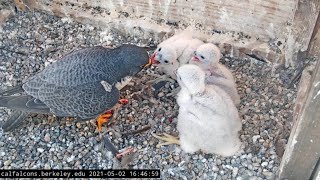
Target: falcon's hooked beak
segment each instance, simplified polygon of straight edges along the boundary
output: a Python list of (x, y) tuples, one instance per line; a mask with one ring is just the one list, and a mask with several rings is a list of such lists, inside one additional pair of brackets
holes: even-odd
[(200, 62), (200, 60), (197, 56), (193, 56), (192, 60), (198, 62)]
[(143, 66), (145, 67), (143, 68), (150, 67), (152, 65), (152, 61), (150, 57), (149, 60), (147, 64)]
[(155, 59), (156, 53), (152, 54), (152, 55), (149, 60), (150, 63), (151, 61), (151, 64), (160, 64), (160, 62), (156, 60)]

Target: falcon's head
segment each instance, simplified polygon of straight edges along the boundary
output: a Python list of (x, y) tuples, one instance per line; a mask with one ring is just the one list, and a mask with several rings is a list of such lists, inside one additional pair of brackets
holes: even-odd
[(162, 47), (158, 47), (155, 51), (150, 58), (152, 64), (169, 65), (175, 64), (174, 63), (177, 58), (177, 55), (175, 50), (170, 47), (166, 46)]
[(121, 68), (125, 71), (130, 73), (127, 75), (134, 75), (140, 71), (145, 67), (147, 67), (151, 66), (151, 61), (149, 60), (149, 56), (145, 48), (136, 46), (134, 45), (123, 45), (118, 49), (120, 50), (118, 55), (120, 58), (120, 62), (123, 67)]
[(202, 66), (200, 67), (214, 65), (218, 63), (220, 58), (221, 58), (221, 53), (218, 47), (211, 43), (207, 43), (202, 45), (201, 45), (197, 48), (191, 61), (189, 62), (192, 64), (196, 64)]
[(190, 94), (194, 94), (201, 93), (204, 91), (205, 87), (205, 73), (199, 66), (190, 64), (185, 64), (187, 65), (182, 65), (177, 71), (177, 80), (181, 88), (185, 88)]

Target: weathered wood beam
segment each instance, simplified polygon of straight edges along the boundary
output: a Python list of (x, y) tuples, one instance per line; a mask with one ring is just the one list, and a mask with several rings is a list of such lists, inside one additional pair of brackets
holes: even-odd
[(21, 0), (30, 8), (40, 9), (61, 17), (69, 17), (83, 23), (90, 23), (100, 27), (108, 29), (112, 28), (117, 30), (125, 35), (136, 36), (140, 39), (147, 39), (152, 38), (160, 43), (167, 34), (172, 33), (172, 29), (183, 29), (187, 26), (192, 26), (202, 33), (211, 33), (215, 30), (214, 42), (221, 45), (222, 50), (227, 54), (237, 57), (247, 57), (248, 54), (263, 60), (276, 63), (284, 63), (285, 56), (282, 50), (286, 40), (287, 32), (291, 25), (287, 22), (291, 21), (295, 11), (296, 0), (280, 1), (275, 0), (255, 1), (242, 1), (234, 0), (222, 1), (204, 0), (200, 2), (184, 0), (168, 1), (163, 0), (157, 1), (131, 0), (133, 1), (109, 0), (104, 1), (96, 0), (89, 1), (81, 0)]
[(318, 163), (317, 163), (315, 168), (310, 178), (310, 180), (319, 180), (320, 178), (320, 159), (318, 159)]
[(320, 11), (320, 4), (319, 0), (297, 0), (296, 8), (295, 13), (293, 19), (290, 23), (293, 25), (288, 29), (288, 33), (285, 50), (284, 48), (286, 59), (286, 66), (295, 66), (301, 60), (297, 58), (300, 51), (302, 52), (307, 51), (311, 38), (317, 19), (318, 15)]
[(311, 82), (308, 87), (306, 100), (303, 106), (296, 122), (291, 132), (291, 133), (279, 170), (278, 179), (300, 180), (304, 179), (306, 180), (310, 178), (320, 156), (320, 89), (320, 60), (318, 59), (316, 66), (313, 72)]
[[(162, 41), (164, 36), (171, 32), (172, 28), (182, 29), (188, 26), (192, 26), (202, 32), (208, 33), (213, 31), (219, 32), (215, 39), (217, 43), (222, 45), (226, 53), (240, 58), (248, 54), (263, 60), (275, 63), (285, 63), (294, 66), (298, 64), (297, 54), (301, 51), (306, 51), (310, 42), (311, 36), (320, 8), (319, 0), (288, 0), (284, 1), (272, 0), (257, 1), (259, 0), (243, 1), (234, 0), (222, 1), (207, 0), (197, 1), (179, 0), (171, 1), (161, 0), (155, 1), (133, 0), (129, 1), (117, 0), (93, 0), (89, 1), (83, 0), (15, 0), (16, 6), (26, 5), (27, 8), (17, 8), (20, 9), (40, 9), (61, 17), (68, 17), (83, 23), (89, 23), (107, 29), (115, 29), (127, 36), (137, 36), (145, 42), (151, 37), (158, 42)], [(225, 32), (231, 32), (235, 34), (228, 36)], [(248, 42), (241, 42), (244, 38)]]
[[(308, 56), (316, 56), (320, 57), (320, 13), (319, 11), (317, 21), (311, 37), (311, 38), (307, 52), (308, 52)], [(320, 5), (320, 0), (319, 3)]]

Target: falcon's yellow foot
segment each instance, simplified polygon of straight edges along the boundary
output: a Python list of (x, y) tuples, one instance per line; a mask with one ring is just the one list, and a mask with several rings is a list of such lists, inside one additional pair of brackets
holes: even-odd
[(112, 117), (113, 113), (113, 111), (107, 111), (107, 112), (99, 116), (97, 120), (97, 128), (100, 133), (102, 130), (102, 125), (107, 122), (108, 122), (111, 117)]
[(128, 148), (122, 152), (117, 154), (116, 156), (118, 159), (124, 157), (126, 155), (131, 153), (135, 151), (135, 149), (131, 147)]
[(164, 143), (160, 143), (155, 147), (160, 148), (162, 146), (166, 145), (175, 144), (180, 145), (180, 141), (179, 141), (178, 137), (173, 136), (165, 133), (163, 133), (163, 136), (159, 136), (155, 134), (152, 134), (152, 136), (160, 140), (166, 141)]
[(102, 130), (102, 125), (105, 123), (109, 122), (110, 118), (115, 114), (117, 114), (117, 112), (121, 107), (124, 104), (126, 104), (130, 102), (126, 99), (120, 99), (118, 104), (113, 107), (113, 109), (107, 111), (103, 114), (98, 117), (97, 122), (97, 128), (100, 133)]

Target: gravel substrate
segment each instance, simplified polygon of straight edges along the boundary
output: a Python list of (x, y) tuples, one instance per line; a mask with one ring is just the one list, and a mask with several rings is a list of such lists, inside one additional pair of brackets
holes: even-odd
[[(236, 79), (241, 100), (241, 104), (238, 108), (241, 116), (243, 127), (240, 138), (245, 145), (244, 151), (239, 155), (227, 158), (223, 158), (219, 156), (200, 153), (192, 155), (184, 153), (177, 144), (156, 148), (159, 141), (151, 136), (151, 132), (159, 134), (164, 132), (174, 135), (178, 135), (176, 128), (178, 108), (175, 98), (166, 96), (176, 84), (167, 83), (159, 92), (155, 93), (145, 82), (155, 78), (150, 75), (157, 72), (154, 68), (141, 72), (123, 92), (122, 96), (130, 99), (130, 103), (122, 107), (117, 116), (109, 127), (104, 126), (104, 133), (98, 134), (94, 121), (75, 123), (65, 118), (58, 120), (54, 117), (45, 115), (34, 115), (28, 118), (22, 127), (12, 132), (0, 134), (0, 169), (15, 169), (20, 168), (43, 169), (56, 168), (71, 169), (120, 168), (124, 167), (144, 169), (161, 168), (161, 179), (191, 179), (196, 176), (202, 179), (271, 179), (279, 167), (284, 145), (288, 139), (292, 123), (292, 113), (293, 105), (296, 95), (296, 89), (287, 89), (288, 79), (292, 77), (291, 70), (275, 69), (270, 65), (251, 59), (238, 59), (226, 57), (221, 61), (232, 70)], [(124, 37), (112, 32), (105, 31), (89, 25), (85, 25), (73, 22), (65, 18), (59, 18), (40, 12), (20, 13), (8, 19), (0, 31), (0, 86), (2, 90), (25, 81), (29, 77), (43, 69), (47, 63), (53, 62), (66, 53), (79, 48), (98, 45), (109, 46), (118, 46), (123, 43), (129, 43), (140, 44), (139, 37)], [(120, 149), (130, 146), (138, 149), (131, 162), (118, 163), (103, 146), (103, 138), (107, 132), (111, 136), (115, 145)], [(1, 108), (0, 113), (0, 121), (5, 121), (9, 113), (7, 109)], [(142, 128), (146, 128), (145, 132), (134, 132)], [(152, 45), (152, 38), (149, 43), (144, 45)]]

